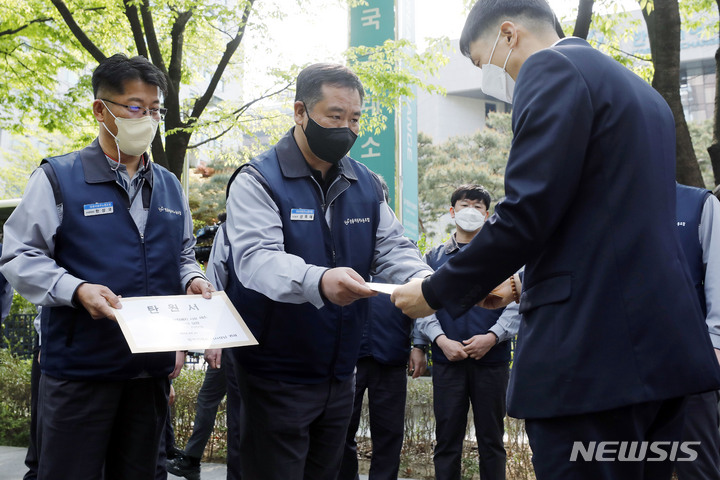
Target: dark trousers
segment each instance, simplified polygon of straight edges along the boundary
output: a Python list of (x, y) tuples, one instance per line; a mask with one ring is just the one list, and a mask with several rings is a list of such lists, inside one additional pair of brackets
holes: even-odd
[(352, 412), (354, 380), (352, 376), (344, 381), (330, 381), (311, 385), (290, 383), (258, 377), (247, 373), (242, 366), (235, 367), (243, 403), (241, 410), (240, 463), (243, 476), (251, 479), (274, 480), (334, 480), (339, 471), (345, 437)]
[(41, 374), (38, 358), (40, 347), (38, 344), (39, 339), (37, 334), (33, 346), (33, 354), (31, 368), (31, 413), (30, 440), (25, 459), (25, 464), (28, 469), (22, 480), (37, 480), (38, 464), (37, 435), (37, 412), (39, 383)]
[(193, 426), (193, 431), (184, 450), (186, 456), (193, 457), (198, 459), (202, 458), (205, 447), (213, 430), (216, 418), (218, 407), (226, 393), (226, 379), (224, 361), (224, 356), (221, 362), (221, 368), (207, 368), (203, 382), (197, 398), (196, 411)]
[(168, 478), (167, 465), (168, 454), (175, 446), (175, 441), (174, 430), (170, 408), (168, 408), (163, 433), (160, 437), (159, 451), (156, 469), (155, 480), (165, 480)]
[(368, 391), (370, 431), (373, 448), (369, 476), (371, 480), (397, 479), (404, 434), (404, 419), (407, 388), (406, 366), (390, 366), (381, 364), (371, 357), (366, 357), (359, 360), (357, 366), (353, 412), (347, 434), (339, 480), (353, 480), (359, 478), (358, 471), (357, 445), (355, 438), (360, 422), (364, 392)]
[(718, 412), (718, 402), (719, 396), (717, 390), (700, 394), (692, 395), (687, 398), (685, 421), (683, 428), (683, 441), (701, 442), (696, 446), (697, 459), (691, 462), (687, 461), (677, 462), (675, 468), (679, 480), (720, 480), (720, 433), (718, 429), (720, 425), (720, 420)]
[[(668, 457), (663, 461), (598, 461), (595, 455), (590, 461), (576, 454), (575, 461), (571, 461), (574, 444), (580, 442), (587, 447), (591, 442), (613, 442), (613, 447), (604, 449), (601, 458), (618, 458), (619, 442), (669, 442), (678, 442), (681, 438), (685, 408), (685, 397), (668, 400), (642, 403), (600, 412), (545, 419), (527, 419), (525, 423), (530, 445), (533, 452), (533, 463), (537, 480), (670, 480), (674, 466)], [(642, 458), (660, 458), (648, 448), (648, 454)]]
[(147, 378), (112, 382), (63, 380), (43, 375), (40, 380), (38, 409), (39, 417), (38, 449), (40, 453), (38, 480), (66, 480), (71, 479), (94, 480), (153, 480), (155, 476), (160, 438), (164, 430), (168, 405), (169, 382), (168, 378)]
[(441, 480), (459, 480), (461, 476), (461, 462), (463, 443), (466, 432), (468, 408), (472, 404), (475, 432), (478, 445), (479, 471), (481, 480), (505, 479), (506, 454), (503, 441), (506, 406), (506, 392), (509, 375), (509, 364), (493, 365), (483, 365), (471, 360), (465, 360), (457, 363), (435, 363), (432, 370), (434, 411), (436, 422), (436, 445), (434, 453), (435, 478)]
[(227, 394), (226, 407), (227, 435), (227, 480), (241, 480), (239, 451), (240, 437), (240, 420), (242, 404), (239, 388), (236, 378), (233, 355), (228, 349), (223, 349), (222, 360), (226, 377)]

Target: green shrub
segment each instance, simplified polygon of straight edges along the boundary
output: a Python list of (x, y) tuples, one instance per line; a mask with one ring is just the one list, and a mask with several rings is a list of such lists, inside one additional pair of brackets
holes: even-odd
[[(193, 424), (196, 411), (197, 397), (204, 379), (204, 370), (200, 368), (195, 369), (186, 367), (172, 383), (175, 390), (175, 402), (171, 410), (175, 433), (175, 441), (177, 448), (184, 448), (192, 433)], [(226, 442), (227, 437), (226, 414), (226, 403), (224, 399), (219, 405), (214, 428), (205, 450), (203, 461), (225, 462), (227, 453)]]
[(0, 349), (0, 396), (1, 400), (0, 405), (0, 445), (27, 447), (29, 440), (31, 407), (30, 402), (31, 394), (30, 381), (31, 361), (21, 359), (13, 355), (6, 349)]
[[(402, 450), (400, 476), (410, 478), (431, 479), (435, 476), (432, 459), (434, 443), (435, 425), (433, 407), (432, 382), (428, 376), (413, 380), (408, 379), (404, 445)], [(17, 446), (27, 446), (29, 438), (30, 412), (30, 378), (31, 362), (14, 356), (6, 349), (0, 349), (0, 445)], [(177, 447), (184, 448), (191, 434), (196, 410), (197, 397), (204, 379), (204, 369), (185, 367), (180, 375), (173, 383), (176, 397), (172, 412)], [(523, 421), (507, 417), (505, 421), (507, 461), (507, 478), (511, 480), (531, 480), (535, 478), (530, 460), (531, 456)], [(227, 446), (226, 401), (219, 405), (214, 430), (206, 447), (203, 460), (222, 463), (226, 462)], [(363, 406), (363, 411), (357, 437), (361, 473), (367, 473), (372, 452), (372, 447), (369, 436), (369, 419), (366, 399)], [(463, 450), (462, 469), (463, 479), (477, 479), (477, 443), (466, 439)], [(468, 412), (468, 438), (472, 438), (472, 413)]]

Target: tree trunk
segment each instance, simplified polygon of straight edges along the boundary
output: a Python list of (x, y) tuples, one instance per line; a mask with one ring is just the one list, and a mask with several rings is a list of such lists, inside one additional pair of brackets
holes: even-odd
[(168, 164), (167, 168), (180, 179), (182, 178), (184, 162), (185, 157), (189, 143), (191, 132), (183, 131), (165, 136), (165, 152), (168, 159)]
[(592, 15), (594, 0), (579, 0), (578, 10), (578, 14), (573, 32), (573, 36), (585, 39), (587, 39), (592, 18)]
[(679, 183), (701, 187), (705, 187), (697, 159), (694, 152), (691, 139), (685, 118), (680, 96), (680, 40), (681, 22), (680, 18), (678, 0), (654, 0), (654, 10), (648, 14), (646, 10), (642, 10), (647, 26), (655, 74), (651, 85), (665, 98), (671, 109), (676, 123), (676, 178)]
[[(717, 48), (715, 55), (716, 72), (715, 89), (714, 116), (713, 125), (713, 137), (712, 144), (707, 149), (710, 158), (713, 171), (715, 186), (720, 186), (720, 48)], [(719, 14), (720, 12), (720, 0), (716, 0)], [(716, 188), (715, 192), (720, 198), (720, 190)], [(720, 38), (720, 31), (718, 35)]]

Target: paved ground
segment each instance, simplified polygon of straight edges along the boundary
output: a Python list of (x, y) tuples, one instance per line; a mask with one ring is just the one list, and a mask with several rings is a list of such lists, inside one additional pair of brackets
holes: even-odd
[[(26, 471), (24, 461), (26, 450), (25, 448), (11, 447), (0, 446), (0, 480), (21, 480)], [(223, 464), (217, 464), (203, 463), (201, 468), (202, 480), (226, 480), (226, 466)], [(169, 474), (167, 480), (174, 480), (181, 479), (184, 477), (179, 477)]]
[[(21, 480), (26, 471), (24, 461), (26, 450), (25, 448), (11, 447), (0, 446), (0, 480)], [(201, 467), (202, 480), (226, 480), (226, 466), (223, 464), (207, 463), (203, 463)], [(168, 474), (168, 480), (177, 480), (183, 478)], [(360, 479), (367, 480), (367, 475), (361, 475)]]

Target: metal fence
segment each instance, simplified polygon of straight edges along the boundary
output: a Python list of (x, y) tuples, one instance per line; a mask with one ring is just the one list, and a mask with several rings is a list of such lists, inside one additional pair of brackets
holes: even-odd
[(3, 322), (0, 332), (0, 348), (7, 348), (15, 355), (24, 358), (30, 358), (32, 355), (33, 344), (36, 334), (33, 323), (37, 314), (12, 314), (7, 316)]
[[(32, 358), (33, 346), (36, 334), (33, 322), (37, 314), (12, 314), (7, 316), (0, 329), (0, 348), (8, 348), (11, 353), (21, 358)], [(198, 352), (189, 352), (185, 360), (185, 364), (199, 364), (202, 354)]]

